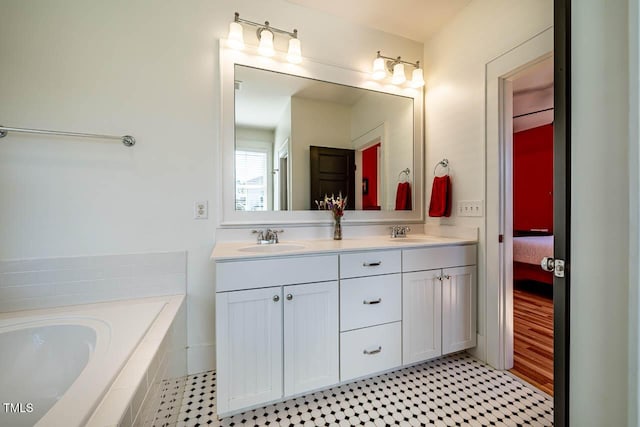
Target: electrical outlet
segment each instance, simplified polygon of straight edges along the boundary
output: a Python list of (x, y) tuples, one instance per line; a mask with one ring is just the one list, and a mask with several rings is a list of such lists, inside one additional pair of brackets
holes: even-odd
[(483, 217), (483, 200), (474, 200), (472, 201), (459, 201), (457, 205), (457, 216), (478, 217)]
[(194, 219), (207, 219), (208, 217), (208, 203), (209, 202), (205, 201), (194, 202)]

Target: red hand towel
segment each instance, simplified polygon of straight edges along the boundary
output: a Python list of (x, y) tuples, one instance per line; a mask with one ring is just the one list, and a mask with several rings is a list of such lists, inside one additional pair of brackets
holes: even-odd
[(435, 177), (433, 181), (429, 212), (429, 217), (443, 217), (441, 216), (449, 217), (451, 214), (451, 181), (449, 176), (446, 175), (441, 177)]
[(396, 210), (412, 210), (412, 202), (411, 187), (409, 182), (403, 182), (398, 184), (396, 198)]

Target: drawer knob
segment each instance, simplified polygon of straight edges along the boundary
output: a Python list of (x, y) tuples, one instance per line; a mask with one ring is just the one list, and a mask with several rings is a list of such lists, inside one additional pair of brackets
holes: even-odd
[(367, 305), (371, 305), (378, 304), (382, 302), (382, 298), (378, 298), (377, 300), (369, 300), (371, 301), (365, 300), (364, 299), (363, 304)]
[(373, 355), (381, 352), (382, 348), (380, 345), (377, 349), (373, 350), (363, 350), (363, 354), (368, 355)]
[(363, 265), (365, 267), (371, 267), (380, 266), (382, 263), (382, 261), (377, 261), (373, 262), (364, 262)]

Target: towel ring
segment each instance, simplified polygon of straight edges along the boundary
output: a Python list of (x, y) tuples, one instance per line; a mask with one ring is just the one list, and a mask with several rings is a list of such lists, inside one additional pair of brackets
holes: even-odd
[(445, 158), (443, 159), (435, 165), (433, 174), (436, 175), (437, 170), (438, 166), (443, 166), (441, 167), (446, 168), (446, 174), (449, 174), (449, 160)]
[(403, 170), (398, 174), (398, 181), (400, 181), (404, 174), (404, 181), (401, 182), (407, 182), (409, 177), (410, 171), (410, 170), (411, 169), (407, 168)]

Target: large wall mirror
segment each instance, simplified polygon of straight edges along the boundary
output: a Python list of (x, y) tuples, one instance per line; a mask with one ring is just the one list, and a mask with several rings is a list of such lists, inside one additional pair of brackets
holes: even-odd
[(221, 166), (223, 183), (222, 224), (325, 222), (331, 219), (326, 212), (318, 212), (316, 202), (326, 195), (341, 193), (348, 198), (346, 221), (362, 222), (419, 221), (423, 219), (423, 175), (422, 90), (380, 86), (371, 81), (368, 74), (306, 60), (298, 66), (261, 57), (246, 51), (240, 52), (225, 48), (222, 41), (221, 53), (223, 149)]

